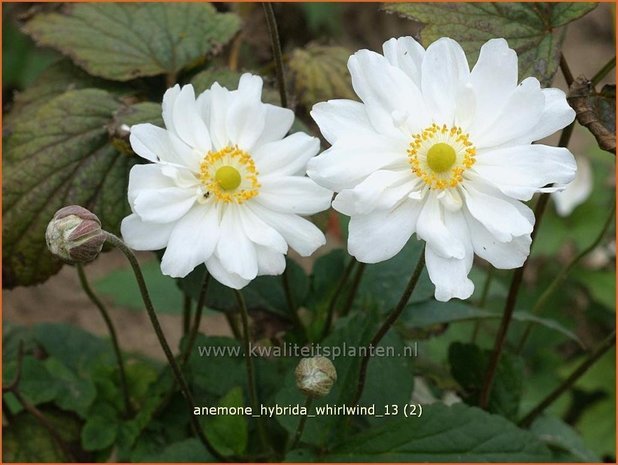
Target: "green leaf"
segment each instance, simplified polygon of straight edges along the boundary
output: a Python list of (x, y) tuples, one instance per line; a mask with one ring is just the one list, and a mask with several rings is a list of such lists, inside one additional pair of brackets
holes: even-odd
[(354, 436), (328, 454), (323, 460), (335, 462), (537, 462), (548, 461), (551, 457), (547, 448), (529, 432), (519, 429), (502, 417), (485, 412), (477, 408), (458, 404), (448, 407), (441, 404), (433, 404), (425, 407), (421, 418), (411, 417), (393, 421)]
[(229, 89), (236, 89), (238, 85), (242, 73), (225, 68), (213, 67), (200, 72), (191, 79), (191, 84), (194, 86), (196, 95), (209, 89), (217, 81), (220, 85)]
[[(97, 293), (114, 303), (114, 305), (140, 311), (145, 311), (143, 300), (132, 269), (128, 265), (113, 270), (93, 283)], [(158, 260), (141, 261), (141, 267), (153, 304), (157, 311), (163, 313), (178, 314), (182, 313), (182, 293), (178, 287), (175, 279), (162, 274)]]
[(601, 462), (600, 458), (586, 447), (582, 438), (576, 431), (557, 417), (544, 415), (536, 419), (530, 428), (531, 432), (551, 448), (554, 448), (568, 452), (574, 460), (585, 462)]
[[(19, 391), (31, 404), (36, 405), (50, 401), (56, 398), (60, 385), (46, 369), (44, 362), (33, 357), (29, 356), (25, 356), (22, 360), (20, 381), (19, 382)], [(3, 380), (4, 385), (10, 382), (14, 379), (17, 368), (17, 360), (12, 360), (8, 364), (4, 365)]]
[[(463, 397), (469, 405), (478, 405), (481, 391), (484, 384), (488, 363), (491, 357), (491, 351), (480, 349), (477, 345), (454, 342), (449, 348), (449, 361), (451, 373), (463, 390)], [(523, 387), (524, 366), (521, 358), (504, 352), (499, 362), (490, 396), (488, 408), (490, 412), (499, 414), (513, 420), (517, 419)]]
[(107, 418), (99, 414), (89, 417), (82, 430), (81, 435), (82, 444), (85, 450), (90, 451), (103, 450), (113, 445), (118, 433), (118, 430), (113, 417)]
[[(223, 455), (239, 455), (244, 453), (246, 449), (248, 441), (248, 430), (247, 419), (241, 415), (219, 415), (212, 417), (206, 417), (203, 422), (206, 434), (212, 443), (214, 448)], [(235, 387), (226, 394), (218, 403), (218, 407), (244, 407), (243, 390), (239, 387)]]
[[(441, 324), (464, 321), (484, 319), (498, 319), (503, 318), (501, 314), (495, 312), (477, 308), (462, 302), (452, 301), (446, 303), (430, 300), (424, 302), (408, 305), (404, 311), (402, 318), (402, 322), (407, 326), (413, 328), (423, 328)], [(581, 347), (583, 344), (578, 336), (555, 320), (545, 318), (541, 318), (526, 312), (520, 311), (516, 311), (513, 315), (513, 320), (520, 322), (532, 322), (553, 330), (558, 332), (577, 342)]]
[(87, 413), (96, 396), (96, 392), (94, 384), (92, 380), (88, 378), (79, 377), (61, 362), (53, 357), (49, 357), (45, 362), (45, 367), (54, 380), (54, 383), (58, 386), (58, 391), (55, 397), (56, 404), (63, 409), (69, 411), (73, 411), (83, 418)]
[[(355, 305), (361, 308), (369, 306), (378, 308), (381, 313), (388, 312), (396, 306), (408, 282), (420, 255), (423, 246), (422, 242), (411, 238), (401, 252), (389, 260), (379, 263), (366, 266), (355, 301)], [(434, 287), (425, 268), (410, 299), (411, 303), (427, 300), (434, 294)]]
[(466, 51), (470, 64), (476, 63), (481, 45), (490, 39), (498, 37), (505, 38), (518, 54), (520, 77), (536, 76), (545, 86), (550, 83), (559, 66), (561, 44), (564, 37), (564, 30), (560, 27), (583, 16), (596, 7), (596, 3), (396, 3), (383, 6), (387, 12), (395, 13), (423, 24), (420, 35), (423, 45), (427, 46), (439, 38), (447, 36), (458, 41)]
[(609, 271), (583, 269), (574, 275), (574, 278), (585, 287), (595, 301), (607, 308), (615, 311), (616, 305), (616, 274), (615, 270)]
[(46, 227), (56, 210), (70, 204), (84, 205), (100, 217), (104, 230), (118, 232), (120, 222), (129, 211), (127, 200), (128, 171), (138, 157), (129, 157), (116, 151), (110, 143), (114, 141), (115, 128), (126, 122), (135, 122), (135, 115), (152, 119), (152, 107), (143, 104), (135, 109), (127, 109), (109, 92), (96, 89), (84, 89), (67, 92), (40, 106), (31, 118), (15, 120), (6, 138), (3, 180), (3, 258), (4, 286), (30, 285), (42, 282), (59, 270), (62, 264), (48, 252), (44, 237)]
[[(29, 413), (24, 412), (11, 419), (9, 426), (3, 428), (3, 440), (2, 455), (4, 463), (12, 462), (25, 463), (42, 462), (65, 463), (73, 460), (67, 456), (45, 427)], [(79, 440), (80, 423), (74, 416), (55, 409), (46, 409), (42, 412), (52, 427), (65, 442), (71, 445)]]
[(335, 98), (356, 99), (355, 93), (352, 88), (349, 73), (347, 69), (347, 61), (352, 53), (346, 48), (338, 46), (330, 46), (311, 44), (302, 48), (298, 48), (293, 51), (288, 63), (294, 82), (295, 91), (301, 103), (309, 108), (317, 102)]
[(125, 81), (139, 77), (163, 74), (173, 75), (186, 67), (215, 53), (233, 37), (239, 29), (240, 21), (236, 15), (228, 13), (218, 13), (212, 5), (205, 3), (151, 4), (93, 4), (67, 5), (62, 13), (40, 13), (26, 24), (25, 29), (40, 45), (53, 47), (65, 54), (90, 74), (112, 80)]

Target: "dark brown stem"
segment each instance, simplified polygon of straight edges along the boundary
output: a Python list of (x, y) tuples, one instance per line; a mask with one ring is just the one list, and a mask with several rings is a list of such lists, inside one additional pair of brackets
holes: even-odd
[(312, 402), (312, 397), (308, 396), (307, 397), (304, 405), (307, 410), (307, 415), (303, 415), (300, 420), (294, 435), (292, 439), (291, 445), (289, 446), (288, 450), (293, 450), (300, 441), (302, 436)]
[(131, 404), (125, 368), (123, 357), (120, 348), (114, 324), (105, 306), (92, 289), (89, 284), (84, 270), (82, 264), (77, 264), (76, 266), (81, 286), (84, 291), (91, 301), (98, 309), (107, 327), (110, 337), (117, 362), (119, 370), (120, 383), (125, 405), (125, 409), (127, 418), (131, 417), (133, 413), (133, 409)]
[(333, 320), (337, 301), (346, 284), (351, 273), (356, 263), (359, 263), (354, 259), (352, 258), (349, 263), (346, 267), (342, 276), (330, 300), (324, 325), (321, 335), (321, 339), (324, 339), (328, 334), (332, 325)]
[(183, 294), (183, 311), (182, 330), (183, 336), (187, 336), (189, 333), (191, 325), (191, 312), (192, 300), (190, 296), (186, 294)]
[(611, 335), (606, 338), (587, 359), (583, 361), (565, 381), (553, 391), (526, 415), (518, 424), (524, 428), (530, 426), (535, 419), (549, 406), (555, 401), (575, 383), (581, 376), (585, 374), (588, 369), (616, 344), (616, 331), (614, 330)]
[(181, 366), (185, 366), (189, 359), (198, 334), (203, 312), (205, 305), (209, 281), (210, 281), (210, 275), (206, 270), (205, 274), (198, 298), (193, 323), (192, 323), (188, 339), (181, 358)]
[(353, 278), (352, 284), (345, 304), (341, 310), (341, 315), (346, 316), (351, 309), (353, 304), (364, 272), (366, 267), (366, 263), (359, 262), (356, 272)]
[[(396, 307), (388, 316), (384, 322), (380, 327), (369, 343), (367, 347), (369, 349), (377, 347), (380, 342), (399, 317), (405, 308), (417, 284), (423, 270), (425, 263), (424, 246), (421, 251), (419, 259), (407, 285)], [(357, 385), (357, 389), (352, 401), (349, 405), (353, 406), (357, 404), (361, 398), (364, 389), (368, 366), (371, 356), (371, 350), (367, 350), (361, 362), (359, 378)]]
[(574, 78), (569, 66), (563, 54), (561, 54), (560, 59), (560, 68), (567, 84), (570, 87), (573, 82), (574, 82)]
[(206, 436), (197, 418), (193, 413), (194, 407), (197, 405), (194, 400), (188, 385), (174, 356), (165, 337), (161, 327), (147, 288), (145, 280), (137, 259), (132, 250), (118, 237), (106, 231), (107, 240), (110, 244), (121, 250), (129, 261), (133, 271), (150, 320), (160, 344), (164, 352), (173, 374), (187, 403), (190, 410), (190, 421), (195, 432), (202, 443), (213, 457), (220, 461), (226, 461), (224, 457), (214, 448)]
[(272, 5), (273, 4), (269, 2), (262, 3), (264, 9), (267, 27), (270, 35), (276, 70), (277, 79), (281, 103), (282, 107), (287, 108), (288, 104), (285, 81), (283, 62), (283, 57), (276, 19)]

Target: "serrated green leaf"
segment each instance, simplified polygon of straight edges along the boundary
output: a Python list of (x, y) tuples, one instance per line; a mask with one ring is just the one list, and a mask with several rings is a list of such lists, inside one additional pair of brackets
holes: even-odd
[[(491, 351), (480, 349), (477, 345), (454, 342), (449, 348), (449, 362), (452, 375), (462, 388), (464, 400), (471, 405), (478, 405), (480, 395), (486, 376), (487, 366), (491, 356)], [(489, 400), (488, 408), (490, 412), (499, 414), (513, 420), (517, 418), (523, 386), (524, 365), (520, 357), (505, 353), (501, 358), (497, 368), (495, 377)]]
[(228, 13), (218, 13), (212, 5), (205, 3), (184, 3), (170, 4), (144, 3), (140, 4), (94, 3), (65, 6), (63, 13), (44, 13), (36, 15), (24, 28), (40, 45), (53, 47), (72, 58), (75, 63), (93, 75), (113, 80), (124, 81), (139, 77), (163, 74), (174, 74), (196, 61), (201, 60), (207, 55), (214, 54), (234, 36), (239, 29), (240, 21), (236, 15)]
[(441, 37), (449, 37), (458, 41), (466, 51), (470, 64), (476, 63), (481, 45), (490, 39), (498, 37), (505, 38), (518, 54), (520, 77), (536, 76), (545, 86), (550, 83), (559, 66), (560, 52), (565, 30), (560, 27), (583, 16), (596, 7), (596, 3), (394, 3), (383, 6), (387, 12), (395, 13), (423, 24), (420, 34), (424, 47)]
[(79, 377), (56, 358), (50, 357), (45, 362), (45, 367), (48, 373), (53, 377), (54, 381), (58, 388), (58, 391), (55, 397), (55, 403), (64, 410), (76, 412), (82, 418), (86, 417), (88, 410), (95, 399), (96, 393), (94, 384), (90, 378)]
[(67, 92), (43, 104), (26, 120), (18, 119), (10, 128), (6, 138), (3, 178), (3, 260), (4, 287), (40, 283), (59, 270), (62, 264), (48, 252), (44, 237), (46, 227), (56, 210), (70, 204), (82, 205), (96, 213), (107, 231), (118, 232), (120, 222), (129, 211), (126, 196), (129, 170), (138, 158), (119, 153), (112, 144), (117, 138), (116, 131), (126, 121), (136, 122), (135, 113), (146, 120), (154, 118), (151, 105), (143, 104), (136, 109), (128, 109), (109, 92), (97, 89), (83, 89)]
[(335, 462), (535, 462), (548, 461), (551, 457), (547, 448), (529, 432), (519, 429), (499, 415), (493, 415), (476, 408), (458, 404), (448, 407), (441, 404), (433, 404), (423, 408), (424, 412), (420, 418), (414, 417), (388, 422), (382, 426), (354, 436), (328, 454), (323, 460)]
[[(212, 417), (205, 417), (204, 424), (205, 433), (211, 441), (214, 448), (220, 453), (224, 455), (229, 455), (234, 454), (239, 455), (244, 453), (248, 442), (248, 430), (247, 419), (241, 415), (219, 415)], [(243, 391), (240, 387), (236, 387), (231, 390), (222, 398), (218, 402), (218, 407), (244, 407)]]
[(355, 99), (356, 97), (352, 87), (347, 66), (348, 59), (352, 52), (344, 47), (311, 44), (303, 48), (297, 48), (291, 54), (288, 65), (293, 76), (295, 91), (301, 103), (309, 108), (317, 102), (335, 98), (342, 98)]

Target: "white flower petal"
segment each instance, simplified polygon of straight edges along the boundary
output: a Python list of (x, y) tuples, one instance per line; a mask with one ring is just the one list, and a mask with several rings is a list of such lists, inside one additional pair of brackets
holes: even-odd
[(261, 175), (305, 175), (307, 162), (319, 152), (320, 146), (319, 139), (310, 136), (301, 132), (297, 132), (281, 140), (278, 140), (261, 145), (255, 149), (252, 155), (258, 170)]
[(161, 271), (166, 275), (177, 278), (185, 277), (196, 267), (207, 260), (212, 254), (219, 238), (219, 230), (217, 214), (217, 209), (211, 205), (196, 205), (176, 223), (171, 233), (167, 247), (161, 262)]
[(248, 238), (257, 245), (271, 249), (281, 254), (286, 253), (288, 249), (288, 244), (280, 233), (271, 226), (267, 224), (260, 218), (249, 208), (243, 208), (241, 211), (239, 208), (240, 217), (243, 229)]
[(591, 193), (593, 186), (593, 175), (590, 163), (587, 157), (583, 156), (576, 157), (577, 168), (577, 172), (574, 180), (562, 191), (552, 193), (552, 198), (555, 204), (558, 214), (562, 216), (567, 216), (571, 214), (575, 208), (585, 202)]
[(286, 265), (285, 256), (281, 253), (266, 247), (258, 246), (256, 248), (258, 264), (258, 275), (280, 275), (284, 272)]
[(238, 91), (233, 95), (227, 115), (226, 124), (227, 132), (230, 142), (237, 145), (242, 149), (250, 152), (264, 131), (265, 123), (266, 109), (261, 101), (262, 78), (246, 73), (241, 76)]
[(529, 200), (546, 185), (556, 183), (560, 186), (568, 184), (574, 179), (577, 167), (573, 156), (568, 149), (535, 144), (479, 151), (473, 170), (487, 182), (497, 188), (506, 195), (521, 200)]
[(383, 43), (383, 53), (390, 64), (403, 70), (410, 79), (420, 88), (421, 82), (420, 75), (421, 77), (422, 62), (425, 52), (424, 48), (415, 40), (409, 36), (397, 38), (392, 38)]
[(139, 156), (152, 162), (162, 161), (177, 162), (173, 155), (173, 149), (168, 136), (168, 131), (148, 123), (146, 124), (138, 124), (131, 127), (129, 140), (132, 148)]
[(165, 126), (168, 131), (175, 133), (175, 129), (173, 117), (174, 109), (175, 102), (181, 90), (180, 85), (176, 84), (176, 85), (168, 89), (164, 94), (162, 104), (162, 117), (164, 121)]
[(318, 248), (326, 243), (325, 236), (314, 224), (307, 220), (296, 215), (279, 213), (268, 209), (256, 203), (252, 203), (250, 207), (256, 215), (279, 232), (284, 238), (291, 248), (297, 252), (302, 256), (309, 256)]
[(121, 234), (124, 241), (131, 249), (138, 250), (158, 250), (162, 249), (167, 245), (174, 223), (162, 224), (156, 224), (143, 222), (137, 214), (131, 214), (122, 220), (121, 227)]
[(445, 258), (452, 258), (461, 259), (465, 257), (465, 248), (459, 237), (445, 225), (445, 217), (449, 215), (442, 206), (434, 191), (429, 191), (425, 202), (418, 218), (416, 229), (418, 236), (427, 242), (428, 247), (430, 247), (434, 253), (438, 254)]
[(514, 237), (532, 233), (534, 221), (530, 221), (530, 217), (521, 210), (526, 210), (530, 211), (528, 207), (517, 201), (503, 195), (497, 190), (493, 191), (484, 188), (478, 184), (473, 187), (469, 182), (462, 190), (465, 200), (466, 206), (472, 216), (476, 219), (492, 234), (501, 242), (509, 242)]
[(479, 222), (470, 215), (466, 215), (466, 219), (469, 229), (474, 251), (478, 256), (488, 261), (490, 264), (499, 269), (513, 269), (522, 266), (529, 254), (530, 250), (531, 238), (530, 234), (514, 237), (510, 242), (501, 242)]
[(136, 165), (132, 167), (129, 174), (128, 193), (128, 198), (129, 204), (133, 207), (136, 197), (142, 192), (146, 191), (163, 189), (176, 187), (174, 180), (164, 174), (162, 165), (154, 164), (146, 164), (144, 165)]
[(502, 145), (522, 137), (533, 129), (539, 122), (545, 106), (545, 98), (540, 88), (539, 81), (535, 78), (527, 78), (511, 93), (506, 102), (496, 116), (492, 123), (482, 129), (478, 128), (471, 129), (470, 133), (477, 149)]
[(228, 273), (232, 273), (237, 275), (244, 279), (251, 280), (257, 276), (258, 266), (256, 253), (254, 244), (246, 235), (242, 226), (238, 210), (238, 206), (233, 204), (228, 204), (225, 208), (221, 215), (220, 230), (220, 237), (216, 249), (216, 254), (222, 266)]
[(349, 253), (363, 263), (377, 263), (391, 258), (401, 251), (414, 232), (421, 207), (419, 202), (407, 200), (391, 210), (380, 210), (364, 215), (355, 215), (351, 217), (349, 225), (348, 246)]
[(219, 150), (229, 145), (229, 140), (227, 128), (227, 118), (228, 110), (232, 100), (231, 92), (217, 83), (214, 83), (210, 90), (211, 95), (210, 100), (210, 114), (209, 123), (210, 135), (214, 150)]
[(391, 65), (385, 57), (372, 51), (360, 50), (350, 57), (348, 64), (354, 90), (365, 104), (368, 117), (376, 131), (382, 134), (394, 136), (401, 134), (402, 130), (397, 127), (393, 118), (393, 113), (398, 112), (410, 116), (410, 127), (406, 129), (416, 132), (426, 126), (429, 121), (422, 96), (420, 91), (411, 79), (400, 69)]
[(332, 197), (332, 191), (318, 185), (310, 178), (298, 176), (273, 176), (261, 178), (262, 185), (259, 196), (255, 198), (255, 201), (268, 208), (284, 213), (292, 213), (302, 215), (309, 215), (329, 209)]
[(168, 188), (149, 189), (140, 191), (135, 197), (133, 204), (133, 209), (144, 221), (156, 223), (169, 223), (177, 220), (186, 214), (196, 201), (196, 193), (194, 190), (175, 187), (166, 187)]
[(342, 136), (347, 135), (353, 137), (360, 133), (376, 133), (367, 115), (364, 104), (355, 101), (342, 99), (338, 99), (318, 103), (314, 105), (310, 114), (319, 127), (322, 134), (329, 143), (334, 144)]
[(175, 132), (188, 146), (202, 153), (208, 152), (211, 148), (211, 142), (208, 129), (205, 123), (202, 119), (196, 103), (194, 90), (192, 84), (183, 86), (174, 103), (172, 116)]
[(231, 273), (224, 268), (220, 260), (213, 254), (206, 263), (206, 267), (208, 271), (217, 281), (230, 288), (240, 290), (249, 284), (252, 280), (245, 279), (234, 273)]
[(470, 74), (470, 80), (475, 96), (475, 103), (477, 119), (475, 123), (476, 130), (485, 128), (494, 121), (492, 116), (499, 112), (506, 103), (508, 97), (516, 90), (518, 79), (518, 62), (516, 52), (508, 47), (506, 40), (501, 38), (488, 40), (481, 48), (478, 60)]
[(404, 171), (392, 171), (378, 170), (371, 174), (363, 181), (357, 185), (352, 189), (344, 189), (338, 194), (333, 202), (333, 208), (338, 211), (348, 216), (369, 214), (379, 206), (383, 209), (389, 209), (393, 207), (395, 203), (403, 198), (408, 192), (412, 184), (408, 183), (401, 189), (389, 189), (394, 184), (399, 183), (410, 178), (410, 174)]
[(352, 188), (376, 170), (400, 167), (402, 169), (409, 169), (407, 158), (407, 152), (408, 142), (404, 140), (391, 138), (383, 136), (372, 136), (358, 133), (355, 137), (347, 136), (338, 140), (334, 146), (309, 161), (307, 167), (307, 174), (319, 184), (336, 191)]
[(263, 104), (266, 111), (265, 116), (265, 123), (263, 131), (255, 145), (257, 147), (264, 144), (282, 139), (290, 130), (294, 121), (294, 113), (291, 109), (283, 108), (269, 104)]
[(569, 105), (566, 99), (566, 95), (561, 89), (554, 88), (541, 89), (545, 99), (545, 105), (541, 116), (537, 124), (526, 134), (515, 142), (525, 144), (540, 140), (551, 135), (572, 123), (575, 118), (575, 112)]
[(468, 78), (470, 73), (468, 63), (464, 51), (458, 43), (448, 38), (441, 38), (430, 45), (427, 49), (423, 58), (421, 79), (423, 98), (435, 121), (439, 124), (452, 125), (454, 121), (456, 98), (460, 88)]

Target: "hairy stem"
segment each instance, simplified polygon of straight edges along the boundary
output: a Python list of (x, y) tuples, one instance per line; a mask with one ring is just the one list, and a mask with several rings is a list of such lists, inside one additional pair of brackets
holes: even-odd
[[(592, 243), (571, 260), (567, 265), (563, 267), (550, 284), (540, 296), (534, 305), (531, 311), (532, 314), (538, 314), (544, 307), (546, 302), (549, 298), (558, 288), (571, 271), (579, 262), (599, 245), (609, 228), (613, 224), (612, 220), (615, 213), (615, 201), (604, 224), (602, 229)], [(518, 345), (517, 352), (521, 353), (534, 327), (534, 322), (529, 322), (526, 327)]]
[(581, 376), (585, 374), (588, 369), (616, 344), (616, 332), (615, 330), (595, 349), (596, 350), (585, 359), (561, 385), (555, 389), (523, 418), (519, 423), (520, 426), (525, 427), (530, 426), (535, 419), (549, 406), (555, 401), (575, 383)]
[(76, 266), (81, 286), (84, 291), (91, 301), (98, 309), (107, 327), (119, 369), (119, 373), (121, 388), (123, 395), (125, 406), (126, 417), (130, 418), (133, 414), (128, 387), (124, 362), (118, 341), (116, 330), (112, 320), (106, 308), (102, 302), (96, 295), (89, 284), (82, 264), (77, 264)]
[(195, 432), (200, 440), (213, 457), (221, 461), (225, 461), (225, 459), (212, 445), (206, 436), (197, 418), (193, 413), (194, 408), (196, 405), (188, 385), (174, 356), (164, 335), (149, 294), (144, 277), (136, 257), (132, 250), (118, 237), (108, 232), (106, 232), (108, 242), (122, 251), (128, 260), (132, 268), (144, 303), (156, 335), (163, 350), (177, 382), (190, 410), (190, 421)]
[(276, 69), (276, 73), (280, 97), (282, 107), (287, 108), (288, 104), (285, 81), (283, 62), (283, 58), (276, 19), (271, 1), (262, 3), (264, 9), (267, 27), (270, 35), (273, 54)]
[[(368, 344), (368, 347), (376, 347), (402, 313), (406, 306), (417, 284), (423, 270), (425, 263), (424, 246), (421, 251), (420, 256), (408, 283), (395, 309), (391, 312)], [(371, 358), (368, 350), (361, 363), (359, 378), (357, 385), (357, 389), (352, 401), (349, 405), (356, 405), (359, 401), (362, 395), (364, 389), (368, 365)]]

